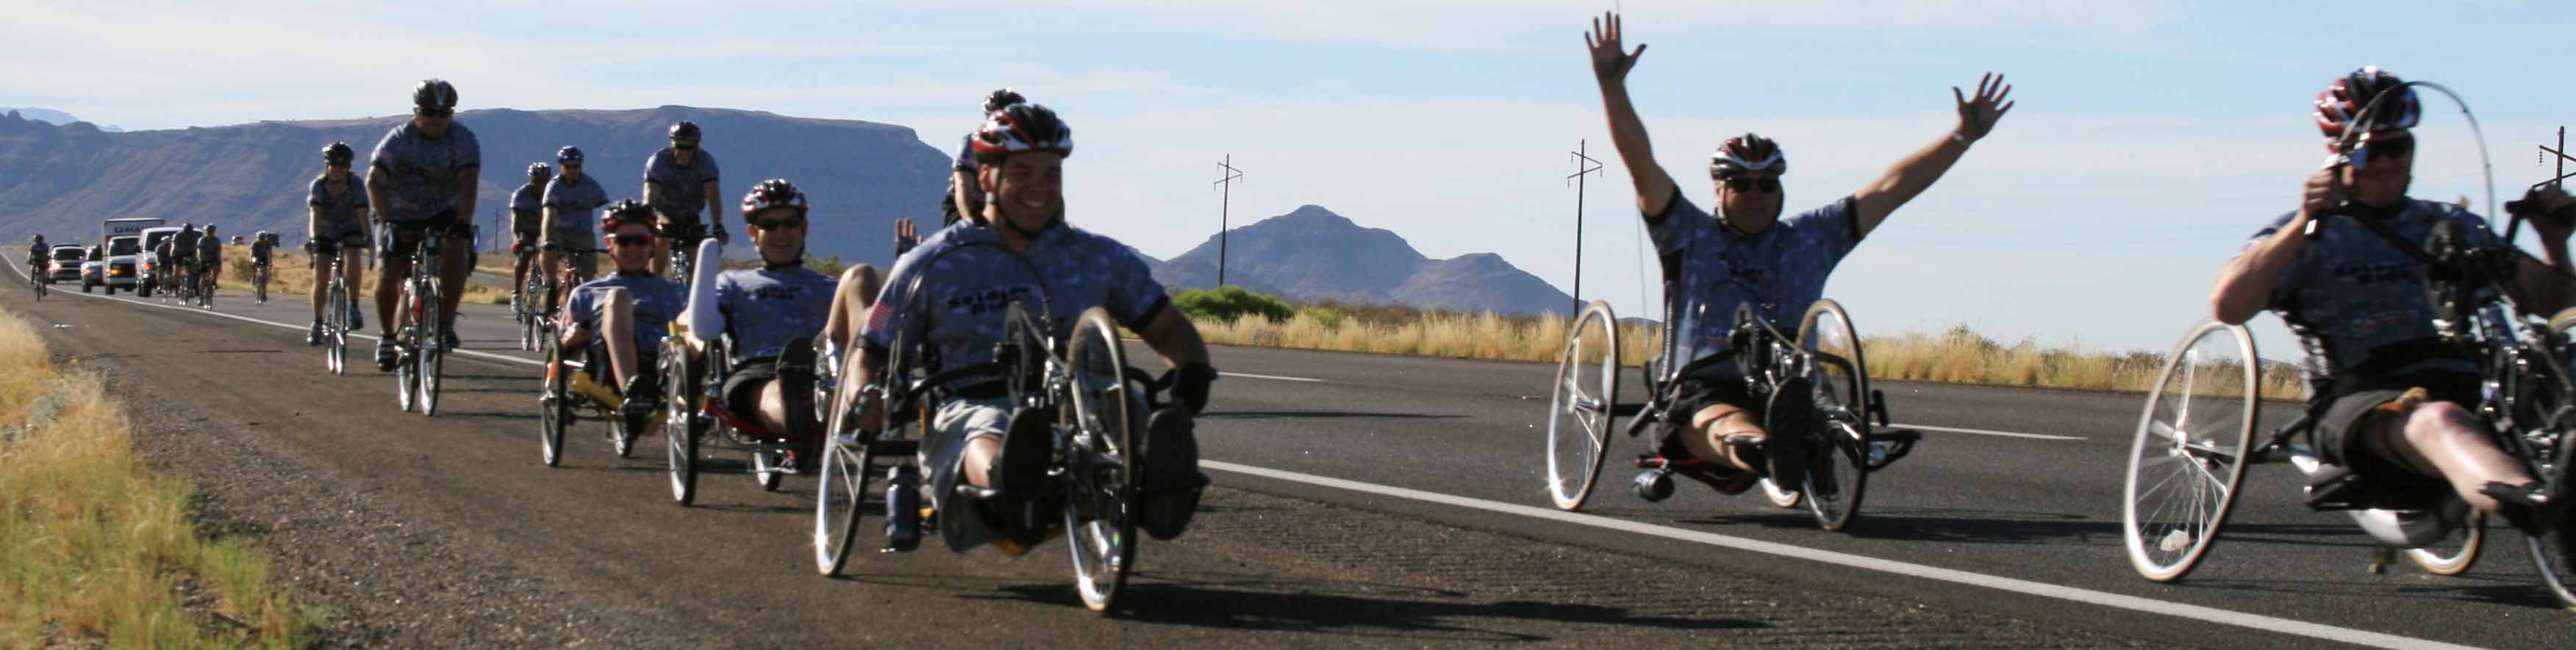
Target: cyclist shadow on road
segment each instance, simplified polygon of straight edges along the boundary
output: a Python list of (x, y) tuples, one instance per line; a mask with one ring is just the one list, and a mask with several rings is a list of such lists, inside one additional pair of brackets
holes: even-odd
[[(2367, 554), (2351, 552), (2350, 575), (2342, 579), (2285, 579), (2273, 576), (2239, 579), (2203, 577), (2207, 570), (2193, 574), (2189, 586), (2237, 591), (2341, 598), (2358, 597), (2392, 597), (2436, 602), (2487, 604), (2554, 610), (2561, 608), (2557, 600), (2529, 571), (2528, 557), (2518, 546), (2510, 549), (2495, 547), (2480, 552), (2506, 554), (2481, 560), (2481, 568), (2465, 575), (2449, 577), (2434, 576), (2416, 570), (2403, 558), (2393, 563), (2385, 575), (2371, 575), (2364, 570)], [(2504, 570), (2515, 573), (2500, 573), (2483, 563), (2505, 561)]]
[(1458, 419), (1466, 416), (1451, 414), (1351, 412), (1345, 411), (1230, 411), (1212, 410), (1198, 416), (1202, 420), (1251, 420), (1274, 419), (1349, 419), (1354, 418), (1377, 419)]
[[(1523, 642), (1555, 640), (1566, 625), (1611, 625), (1625, 629), (1706, 630), (1765, 628), (1767, 623), (1733, 619), (1639, 615), (1629, 608), (1588, 604), (1513, 600), (1477, 602), (1470, 593), (1368, 582), (1302, 579), (1249, 574), (1196, 573), (1185, 576), (1138, 572), (1119, 601), (1119, 617), (1140, 622), (1254, 630), (1319, 632), (1372, 638), (1477, 642)], [(1071, 586), (1060, 584), (1003, 586), (1020, 598), (1080, 607), (1080, 599)]]

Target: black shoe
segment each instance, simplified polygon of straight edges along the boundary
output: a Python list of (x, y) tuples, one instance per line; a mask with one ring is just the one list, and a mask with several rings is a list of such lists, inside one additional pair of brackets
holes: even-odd
[(984, 512), (993, 517), (994, 529), (1023, 547), (1033, 546), (1042, 541), (1047, 523), (1035, 513), (1053, 511), (1041, 502), (1047, 499), (1045, 487), (1053, 449), (1051, 418), (1038, 409), (1022, 409), (1012, 417), (1003, 439), (1001, 455), (994, 462), (991, 475), (994, 485), (983, 505)]
[(886, 550), (908, 552), (917, 549), (920, 534), (920, 516), (919, 479), (912, 465), (899, 465), (891, 471), (884, 499), (886, 504)]
[(305, 339), (308, 346), (316, 346), (320, 344), (321, 338), (322, 323), (318, 318), (309, 325), (307, 337)]
[(442, 327), (440, 338), (441, 350), (451, 350), (460, 349), (461, 345), (460, 339), (454, 330), (454, 324), (451, 322)]
[(395, 344), (389, 335), (378, 340), (376, 348), (375, 358), (376, 364), (381, 372), (393, 372), (398, 362), (398, 358)]
[(661, 396), (657, 386), (653, 380), (655, 376), (649, 373), (635, 375), (626, 384), (621, 392), (620, 414), (624, 417), (629, 431), (641, 433), (660, 404)]
[(1194, 420), (1186, 409), (1168, 406), (1151, 413), (1148, 421), (1141, 515), (1138, 524), (1155, 539), (1168, 541), (1186, 532), (1202, 492), (1211, 481), (1198, 467), (1198, 447), (1194, 433)]
[(1769, 401), (1765, 426), (1767, 437), (1764, 447), (1769, 467), (1768, 477), (1781, 489), (1804, 490), (1810, 461), (1814, 453), (1822, 422), (1813, 403), (1811, 382), (1802, 376), (1783, 383)]
[(790, 438), (807, 435), (820, 429), (815, 407), (814, 390), (816, 353), (809, 338), (799, 337), (788, 340), (776, 360), (776, 371), (786, 408), (786, 431), (777, 433)]

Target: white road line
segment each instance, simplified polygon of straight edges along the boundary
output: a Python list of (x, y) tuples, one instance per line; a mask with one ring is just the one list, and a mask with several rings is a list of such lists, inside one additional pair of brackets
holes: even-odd
[(2073, 440), (2080, 441), (2086, 439), (2080, 437), (1973, 429), (1896, 423), (1889, 425), (1894, 428), (1904, 428), (1931, 431), (2020, 438), (2047, 440)]
[[(2218, 609), (1823, 550), (1585, 514), (1471, 498), (1204, 459), (1204, 468), (1325, 487), (1542, 519), (1784, 557), (2108, 607), (2346, 643), (2385, 648), (2470, 648), (2441, 642)], [(211, 315), (296, 330), (303, 326), (178, 306), (161, 305), (137, 299), (73, 293), (80, 296)], [(1919, 429), (2033, 438), (2082, 440), (2071, 437), (1907, 425)], [(469, 350), (453, 352), (541, 367), (544, 362)], [(1300, 378), (1241, 375), (1249, 377), (1295, 381), (1321, 381)]]
[(1294, 377), (1228, 372), (1219, 372), (1223, 376), (1298, 382), (1324, 383), (1322, 379)]
[(1204, 459), (1203, 468), (1344, 490), (1548, 520), (1842, 566), (2128, 610), (2352, 644), (2388, 648), (2465, 648), (2469, 647), (2428, 640), (2325, 625), (1970, 572), (1599, 516), (1422, 491)]

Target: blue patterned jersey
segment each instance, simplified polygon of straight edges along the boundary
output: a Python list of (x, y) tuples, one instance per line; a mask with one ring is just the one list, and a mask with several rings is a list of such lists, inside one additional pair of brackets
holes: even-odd
[(656, 200), (651, 207), (661, 214), (685, 217), (700, 215), (708, 199), (703, 185), (710, 181), (719, 181), (719, 170), (715, 158), (704, 148), (697, 149), (693, 164), (684, 167), (678, 164), (673, 150), (666, 147), (649, 157), (644, 169), (644, 183), (659, 186), (655, 194)]
[(460, 123), (452, 124), (444, 137), (428, 138), (411, 122), (405, 121), (388, 132), (370, 157), (370, 167), (386, 170), (388, 198), (394, 205), (374, 207), (390, 221), (401, 223), (420, 221), (454, 209), (461, 198), (456, 176), (461, 170), (480, 167), (479, 143), (472, 131)]
[(558, 211), (555, 234), (559, 244), (576, 245), (595, 238), (595, 218), (592, 211), (609, 203), (606, 193), (592, 177), (585, 174), (578, 179), (568, 181), (566, 176), (558, 176), (548, 183), (541, 204)]
[(1662, 367), (1670, 371), (1704, 357), (1729, 353), (1729, 339), (1739, 304), (1752, 303), (1776, 327), (1793, 336), (1805, 309), (1820, 299), (1831, 271), (1859, 242), (1856, 201), (1848, 196), (1816, 209), (1778, 220), (1763, 233), (1746, 238), (1731, 232), (1676, 190), (1661, 220), (1650, 222), (1649, 232), (1665, 274), (1667, 299), (1678, 304), (1671, 328), (1678, 360), (1667, 359)]
[(329, 232), (336, 228), (359, 228), (365, 225), (369, 206), (366, 189), (360, 176), (353, 174), (347, 175), (345, 186), (337, 196), (329, 191), (327, 172), (310, 182), (308, 194), (308, 206), (319, 209), (320, 223), (312, 224), (317, 231)]
[(594, 334), (593, 345), (603, 345), (605, 333), (601, 325), (606, 308), (605, 293), (610, 288), (624, 288), (633, 300), (634, 341), (639, 354), (655, 354), (669, 332), (669, 325), (686, 305), (685, 289), (679, 283), (645, 273), (631, 274), (614, 274), (576, 286), (566, 306), (567, 313), (583, 327)]
[(547, 185), (531, 181), (519, 187), (513, 192), (510, 204), (512, 214), (511, 231), (521, 233), (535, 233), (541, 228), (543, 199)]
[(990, 361), (994, 345), (1004, 339), (1007, 307), (1016, 301), (1035, 314), (1044, 298), (1057, 338), (1069, 335), (1077, 318), (1091, 307), (1104, 307), (1121, 324), (1138, 331), (1170, 303), (1164, 288), (1152, 278), (1140, 254), (1118, 241), (1062, 224), (1040, 233), (1025, 251), (1013, 255), (994, 229), (963, 221), (937, 232), (894, 264), (861, 332), (873, 345), (891, 347), (899, 334), (908, 344), (922, 344), (907, 354), (932, 353), (944, 369)]
[(727, 331), (733, 338), (733, 356), (738, 360), (778, 356), (792, 338), (820, 336), (826, 322), (836, 286), (833, 278), (801, 266), (780, 269), (743, 269), (724, 272), (715, 279), (716, 300)]
[[(2420, 371), (2478, 372), (2477, 364), (2438, 342), (2423, 265), (2350, 217), (2334, 217), (2322, 223), (2321, 238), (2307, 243), (2277, 282), (2267, 306), (2281, 315), (2307, 352), (2300, 369), (2310, 380), (2333, 380), (2341, 373), (2352, 373), (2354, 379), (2379, 378)], [(2409, 199), (2407, 205), (2387, 224), (2403, 241), (2420, 246), (2437, 222), (2459, 222), (2470, 246), (2492, 246), (2498, 241), (2483, 219), (2451, 204)], [(2296, 217), (2293, 211), (2275, 219), (2246, 242), (2247, 250), (2272, 236)]]

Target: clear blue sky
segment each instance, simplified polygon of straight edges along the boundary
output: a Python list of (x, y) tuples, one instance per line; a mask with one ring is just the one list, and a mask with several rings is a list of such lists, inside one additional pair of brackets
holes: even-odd
[[(982, 92), (1006, 84), (1062, 111), (1081, 134), (1067, 189), (1074, 221), (1169, 258), (1216, 230), (1215, 161), (1229, 153), (1251, 176), (1233, 194), (1238, 223), (1314, 203), (1404, 236), (1435, 258), (1491, 251), (1567, 289), (1574, 271), (1569, 149), (1586, 138), (1611, 166), (1586, 201), (1585, 294), (1644, 315), (1652, 299), (1625, 171), (1612, 158), (1579, 35), (1605, 3), (1496, 0), (1471, 3), (1330, 0), (1290, 3), (1097, 0), (1077, 2), (885, 3), (224, 3), (36, 2), (0, 26), (0, 105), (45, 106), (131, 130), (400, 113), (411, 81), (436, 75), (458, 82), (467, 108), (625, 108), (684, 103), (906, 124), (943, 149), (972, 124)], [(1900, 156), (1943, 135), (1953, 122), (1949, 91), (1989, 69), (2009, 73), (2020, 106), (1940, 184), (1898, 213), (1844, 264), (1829, 287), (1871, 332), (1967, 325), (2001, 336), (2120, 349), (2161, 348), (2201, 313), (2209, 274), (2260, 223), (2292, 206), (2299, 177), (2322, 157), (2305, 104), (2331, 77), (2368, 62), (2459, 89), (2484, 121), (2500, 192), (2543, 177), (2532, 147), (2575, 116), (2576, 90), (2565, 81), (2567, 8), (2537, 2), (2255, 3), (1826, 0), (1797, 2), (1625, 2), (1631, 41), (1652, 45), (1630, 81), (1666, 165), (1697, 201), (1711, 194), (1698, 170), (1716, 142), (1749, 129), (1780, 139), (1794, 163), (1788, 190), (1792, 210), (1815, 206), (1858, 187)], [(2416, 196), (2482, 198), (2474, 148), (2453, 108), (2430, 103)], [(2274, 325), (2266, 325), (2266, 356), (2292, 355)], [(729, 158), (760, 153), (726, 149), (718, 132), (707, 145)]]

